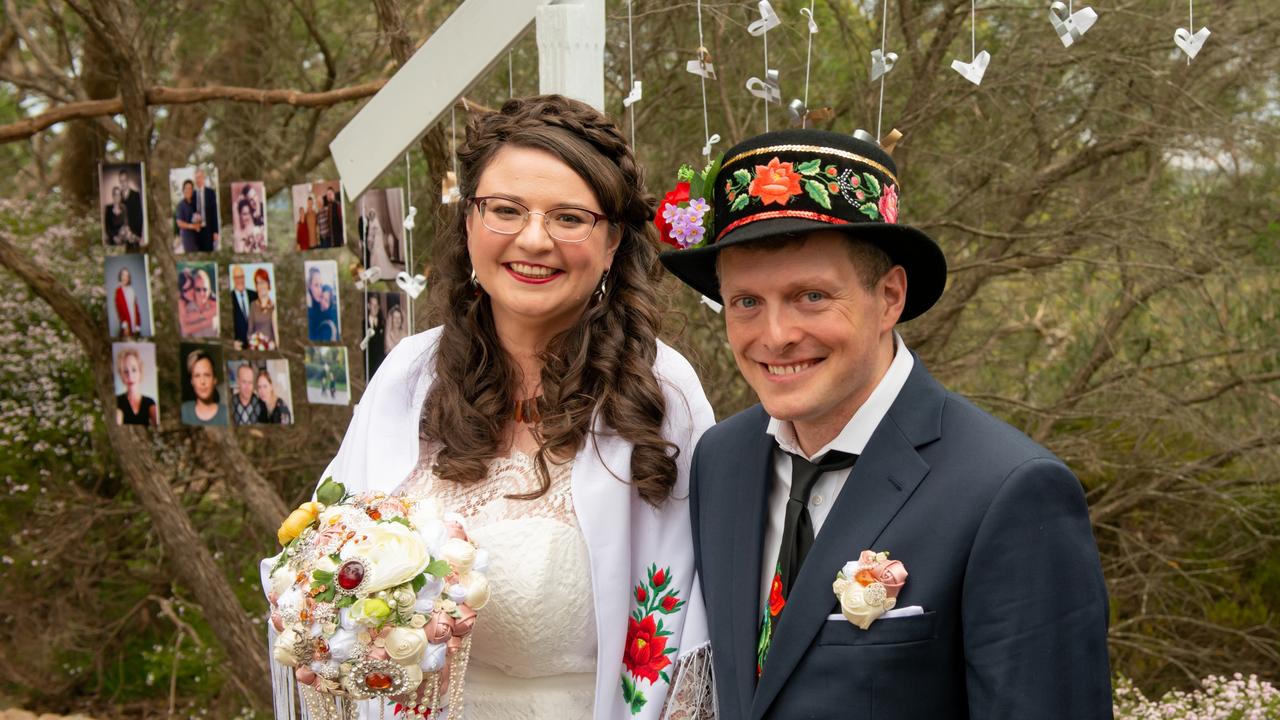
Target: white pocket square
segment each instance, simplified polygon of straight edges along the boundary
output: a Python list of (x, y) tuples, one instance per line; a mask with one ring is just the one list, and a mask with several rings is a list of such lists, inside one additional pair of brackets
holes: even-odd
[[(925, 614), (922, 606), (908, 606), (884, 612), (878, 619), (881, 620), (913, 616)], [(843, 614), (838, 613), (827, 616), (827, 621), (847, 621)]]

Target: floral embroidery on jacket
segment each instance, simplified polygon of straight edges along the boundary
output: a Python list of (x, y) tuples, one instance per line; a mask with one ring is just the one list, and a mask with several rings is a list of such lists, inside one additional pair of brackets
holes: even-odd
[(679, 589), (673, 585), (669, 568), (658, 568), (655, 563), (646, 570), (646, 578), (636, 585), (633, 592), (635, 607), (628, 621), (628, 629), (623, 658), (625, 671), (621, 676), (623, 699), (628, 704), (632, 715), (639, 713), (648, 700), (640, 684), (646, 683), (652, 686), (660, 681), (669, 685), (671, 681), (667, 671), (678, 649), (667, 644), (673, 633), (665, 628), (663, 617), (680, 611), (686, 602), (679, 597)]

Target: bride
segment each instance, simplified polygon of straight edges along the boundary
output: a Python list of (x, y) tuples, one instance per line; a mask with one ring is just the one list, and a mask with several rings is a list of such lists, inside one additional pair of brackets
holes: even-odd
[[(509, 100), (500, 111), (472, 119), (460, 150), (462, 200), (452, 223), (442, 231), (432, 303), (443, 325), (398, 342), (368, 386), (337, 455), (326, 471), (353, 492), (379, 491), (433, 497), (465, 518), (470, 538), (488, 552), (492, 597), (476, 624), (464, 692), (465, 720), (659, 718), (673, 680), (679, 685), (707, 651), (704, 612), (693, 569), (688, 501), (688, 469), (695, 443), (714, 418), (697, 378), (687, 360), (659, 340), (652, 203), (634, 157), (615, 125), (589, 106), (556, 95)], [(377, 706), (362, 708), (363, 717), (379, 717)]]

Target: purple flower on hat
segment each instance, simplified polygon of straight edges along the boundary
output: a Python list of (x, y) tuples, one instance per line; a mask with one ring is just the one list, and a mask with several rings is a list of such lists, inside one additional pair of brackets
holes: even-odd
[(669, 221), (671, 225), (671, 235), (677, 242), (681, 248), (689, 248), (701, 242), (705, 236), (706, 229), (703, 225), (703, 218), (709, 207), (703, 198), (691, 200), (687, 208), (675, 208)]
[(670, 203), (666, 203), (663, 207), (662, 214), (663, 219), (669, 223), (673, 223), (677, 217), (682, 216), (682, 210), (678, 204)]

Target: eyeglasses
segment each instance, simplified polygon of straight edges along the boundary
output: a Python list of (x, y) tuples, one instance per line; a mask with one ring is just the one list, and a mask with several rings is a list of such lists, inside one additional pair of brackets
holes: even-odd
[(473, 197), (471, 201), (479, 210), (483, 226), (494, 232), (509, 235), (519, 234), (526, 226), (531, 215), (542, 215), (544, 227), (550, 237), (558, 241), (568, 243), (581, 243), (590, 236), (599, 221), (609, 221), (607, 216), (585, 209), (573, 207), (559, 207), (543, 212), (536, 212), (513, 200), (495, 196)]

